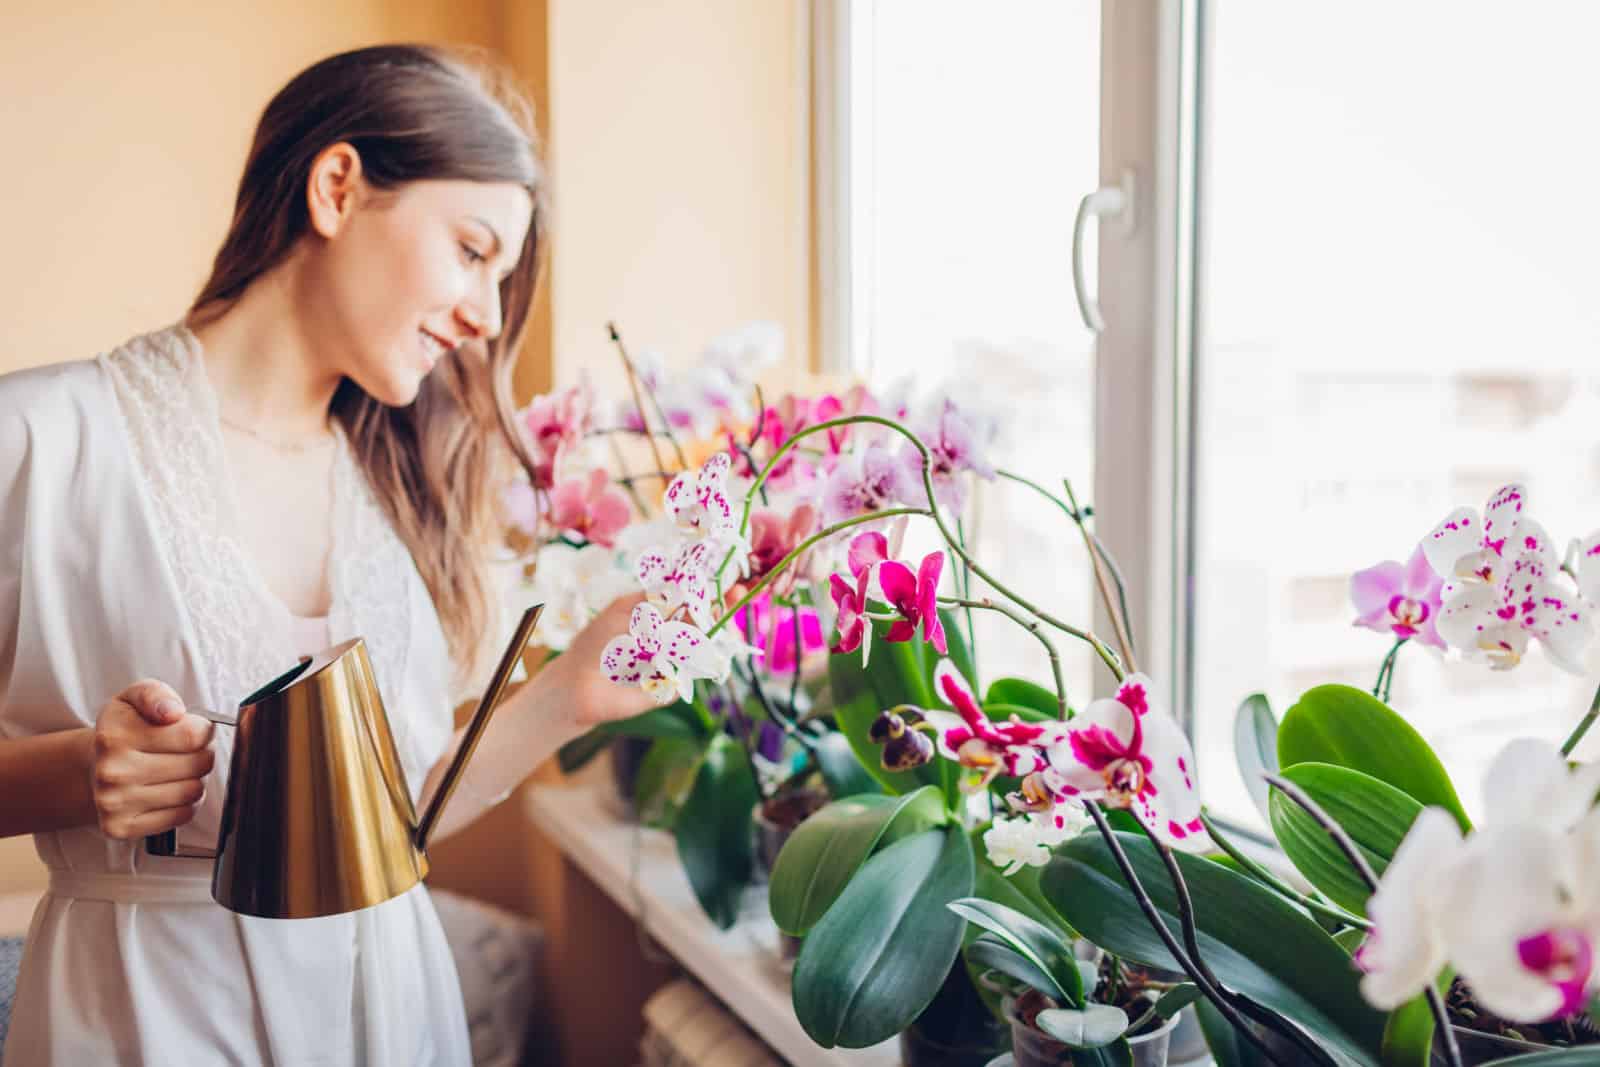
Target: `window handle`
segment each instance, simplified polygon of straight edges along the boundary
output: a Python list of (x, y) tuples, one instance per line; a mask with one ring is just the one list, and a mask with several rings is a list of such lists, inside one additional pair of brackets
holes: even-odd
[(1072, 273), (1075, 293), (1080, 312), (1086, 327), (1096, 333), (1102, 332), (1106, 326), (1096, 299), (1088, 294), (1083, 262), (1083, 239), (1087, 220), (1092, 216), (1119, 220), (1124, 231), (1130, 231), (1133, 225), (1134, 177), (1131, 170), (1124, 170), (1120, 185), (1104, 186), (1084, 196), (1080, 201), (1074, 221), (1072, 244)]

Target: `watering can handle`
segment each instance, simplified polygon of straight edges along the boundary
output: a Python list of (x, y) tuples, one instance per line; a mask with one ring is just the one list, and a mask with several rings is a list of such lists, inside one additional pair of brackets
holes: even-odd
[[(149, 854), (169, 857), (214, 859), (217, 854), (215, 850), (196, 846), (179, 846), (177, 828), (159, 833), (145, 836), (145, 849)], [(219, 726), (236, 727), (237, 723), (232, 718), (225, 718), (218, 713), (206, 708), (190, 706), (185, 709), (190, 714), (198, 715)]]

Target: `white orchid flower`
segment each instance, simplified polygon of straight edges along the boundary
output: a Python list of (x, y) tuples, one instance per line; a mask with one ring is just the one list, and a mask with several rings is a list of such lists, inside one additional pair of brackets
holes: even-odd
[(1495, 576), (1492, 582), (1472, 581), (1446, 587), (1437, 629), (1442, 639), (1469, 659), (1487, 660), (1494, 669), (1503, 670), (1517, 666), (1532, 640), (1538, 640), (1553, 663), (1570, 673), (1583, 674), (1582, 657), (1592, 635), (1591, 611), (1578, 597), (1546, 548), (1536, 548), (1490, 564), (1480, 556), (1484, 572)]
[(638, 685), (658, 704), (665, 705), (677, 700), (692, 700), (694, 680), (713, 675), (715, 664), (708, 663), (703, 651), (708, 639), (702, 631), (686, 623), (665, 619), (653, 605), (643, 602), (632, 611), (629, 632), (612, 640), (602, 654), (602, 670), (611, 681), (626, 685)]

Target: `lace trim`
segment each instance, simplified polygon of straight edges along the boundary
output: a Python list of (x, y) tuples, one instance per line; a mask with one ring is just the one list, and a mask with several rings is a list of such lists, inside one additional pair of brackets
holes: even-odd
[[(116, 389), (135, 454), (162, 534), (167, 560), (188, 613), (208, 699), (218, 705), (215, 710), (231, 716), (239, 700), (294, 659), (285, 605), (266, 587), (246, 549), (229, 532), (225, 460), (216, 397), (207, 378), (197, 342), (185, 326), (179, 325), (138, 337), (103, 358)], [(408, 716), (401, 709), (411, 634), (411, 600), (408, 579), (419, 581), (408, 551), (395, 533), (347, 447), (339, 447), (335, 461), (330, 633), (364, 635), (400, 752), (407, 753)], [(252, 626), (250, 620), (278, 619), (284, 625)]]

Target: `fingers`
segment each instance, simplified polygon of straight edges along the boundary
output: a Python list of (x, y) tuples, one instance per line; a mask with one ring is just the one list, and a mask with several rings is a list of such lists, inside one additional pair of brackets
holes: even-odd
[(154, 810), (143, 811), (138, 814), (126, 817), (101, 817), (101, 831), (108, 837), (120, 839), (135, 839), (172, 829), (186, 824), (194, 818), (198, 805), (190, 804)]
[(197, 751), (173, 755), (133, 754), (139, 767), (139, 777), (145, 785), (157, 785), (202, 779), (213, 769), (216, 754), (209, 748), (203, 748)]
[(184, 716), (184, 702), (172, 688), (157, 680), (143, 680), (129, 687), (118, 698), (131, 707), (148, 723), (155, 726), (162, 726), (178, 722)]

